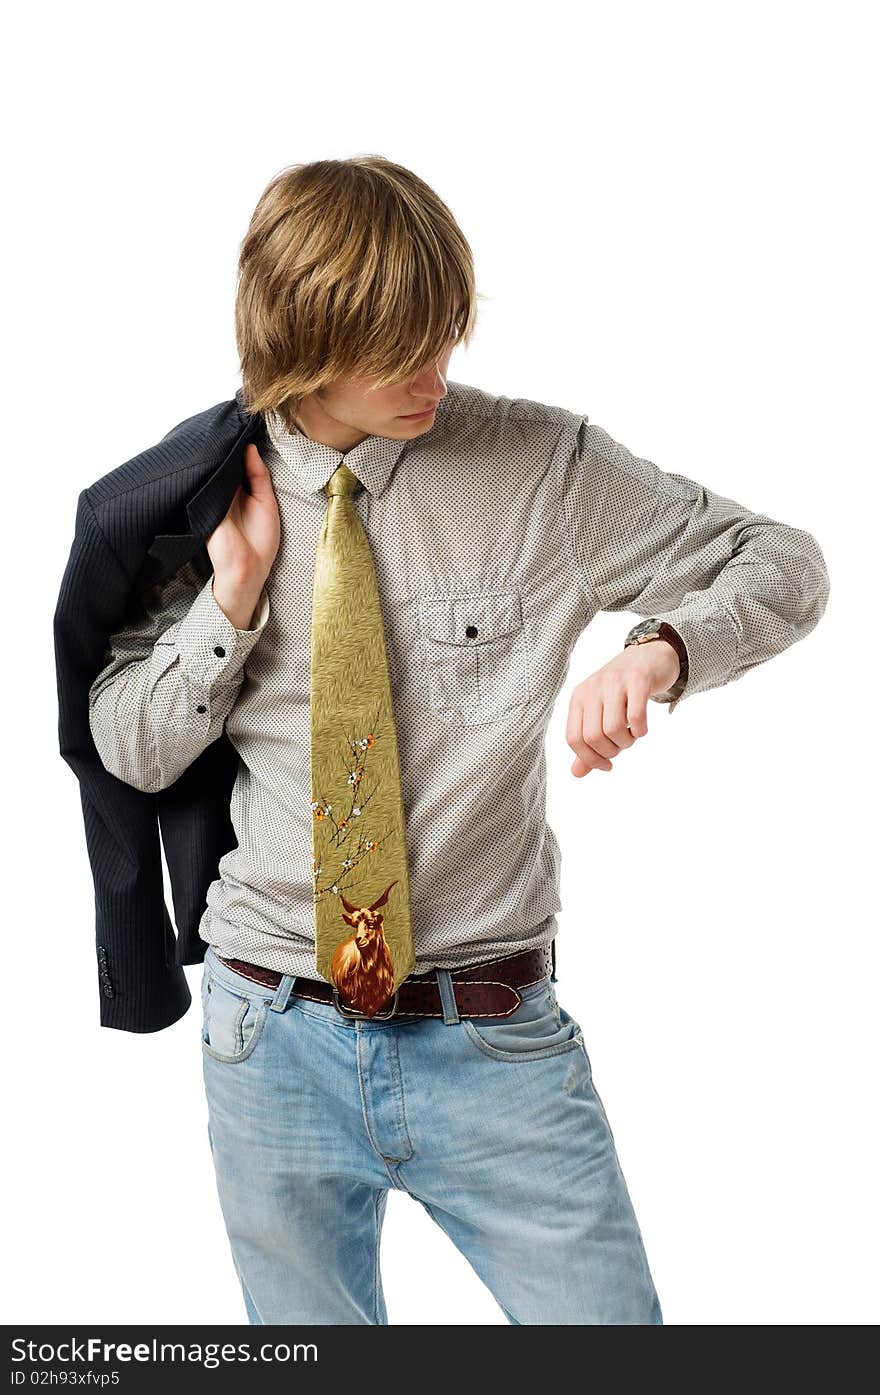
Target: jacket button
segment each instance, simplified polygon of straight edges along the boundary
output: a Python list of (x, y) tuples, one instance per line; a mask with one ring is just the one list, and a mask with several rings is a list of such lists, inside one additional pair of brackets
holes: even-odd
[(204, 713), (208, 710), (204, 704), (199, 704), (195, 710), (199, 713)]
[(472, 624), (467, 626), (465, 633), (467, 638), (475, 638), (478, 633), (477, 627)]
[(225, 657), (226, 651), (224, 647), (220, 646), (215, 646), (213, 653), (219, 657)]

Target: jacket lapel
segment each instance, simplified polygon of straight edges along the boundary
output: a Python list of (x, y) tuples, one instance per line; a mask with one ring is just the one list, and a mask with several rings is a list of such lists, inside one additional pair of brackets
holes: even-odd
[(208, 537), (225, 517), (237, 488), (245, 479), (244, 446), (256, 438), (258, 446), (263, 422), (259, 415), (251, 416), (242, 413), (243, 428), (228, 452), (210, 472), (207, 477), (185, 501), (185, 508), (190, 527), (186, 532), (156, 534), (147, 551), (147, 557), (153, 560), (149, 580), (153, 585), (170, 576), (204, 548)]

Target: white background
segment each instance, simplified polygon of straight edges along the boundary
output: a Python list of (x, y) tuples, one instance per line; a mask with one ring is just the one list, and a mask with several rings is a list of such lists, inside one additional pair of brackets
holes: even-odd
[[(582, 411), (635, 452), (817, 536), (829, 567), (832, 595), (823, 621), (805, 641), (736, 682), (668, 709), (649, 704), (649, 733), (604, 772), (575, 780), (563, 731), (572, 687), (615, 654), (635, 616), (600, 614), (581, 638), (548, 734), (549, 818), (564, 851), (558, 994), (582, 1025), (668, 1324), (863, 1324), (877, 1322), (877, 578), (877, 360), (876, 47), (869, 4), (385, 4), (318, 7), (252, 4), (36, 5), (8, 20), (3, 101), (6, 136), (5, 577), (3, 1001), (6, 1083), (4, 1322), (246, 1323), (213, 1183), (195, 1008), (169, 1030), (142, 1036), (100, 1029), (92, 889), (76, 780), (59, 755), (51, 620), (81, 489), (239, 386), (232, 313), (238, 248), (259, 193), (280, 168), (310, 159), (381, 153), (418, 171), (451, 207), (473, 248), (482, 296), (476, 341), (452, 359), (453, 379)], [(493, 1297), (415, 1200), (391, 1192), (381, 1258), (392, 1324), (503, 1324)], [(186, 970), (197, 1002), (200, 966)]]

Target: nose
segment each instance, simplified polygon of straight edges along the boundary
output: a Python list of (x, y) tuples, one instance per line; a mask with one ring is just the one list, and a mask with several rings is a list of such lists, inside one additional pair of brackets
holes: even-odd
[(447, 385), (436, 363), (432, 368), (426, 370), (410, 383), (410, 390), (413, 395), (421, 394), (437, 403), (447, 395)]

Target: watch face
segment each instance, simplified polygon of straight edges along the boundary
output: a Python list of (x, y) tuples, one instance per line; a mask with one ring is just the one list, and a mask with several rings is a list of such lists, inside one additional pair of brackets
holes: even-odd
[(651, 619), (647, 619), (638, 623), (631, 629), (627, 638), (631, 640), (637, 640), (644, 636), (655, 634), (659, 631), (661, 622)]

